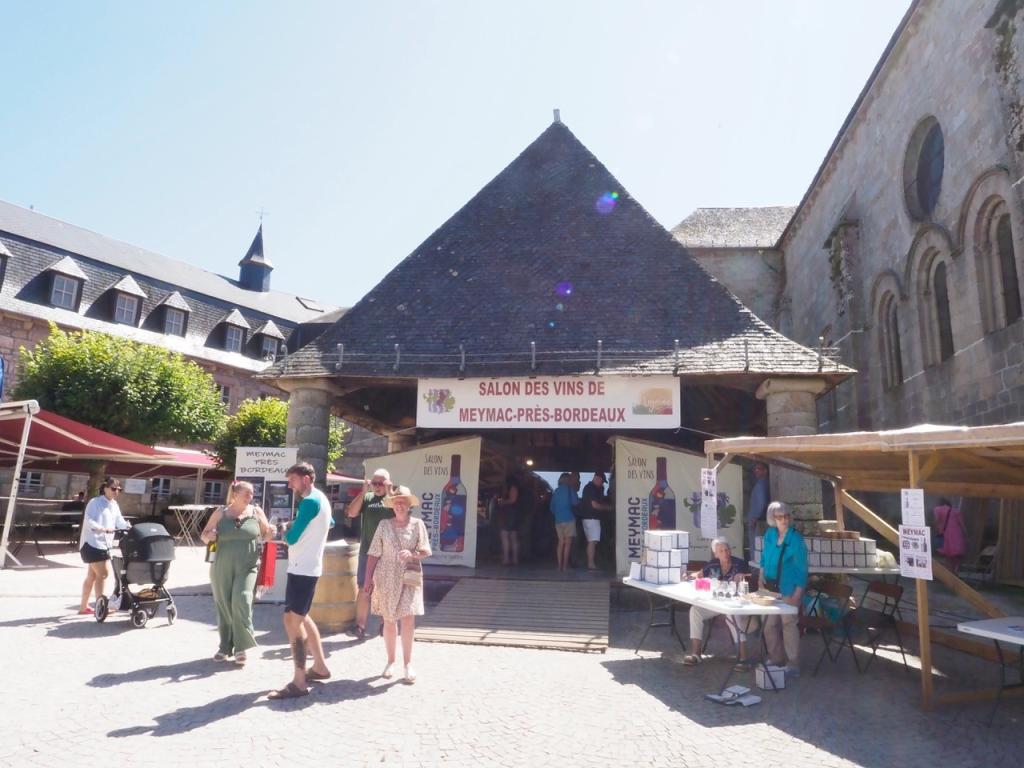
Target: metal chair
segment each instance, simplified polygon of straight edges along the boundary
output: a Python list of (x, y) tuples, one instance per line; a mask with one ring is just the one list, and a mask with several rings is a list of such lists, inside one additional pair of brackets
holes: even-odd
[[(872, 653), (864, 668), (865, 672), (869, 668), (885, 635), (890, 631), (894, 634), (903, 659), (903, 664), (906, 671), (911, 671), (907, 662), (899, 626), (898, 610), (903, 593), (903, 587), (897, 584), (891, 584), (880, 581), (871, 581), (853, 615), (854, 626), (865, 633), (866, 640), (864, 644), (871, 648)], [(873, 607), (864, 605), (870, 600)]]
[(846, 584), (830, 581), (820, 583), (807, 611), (797, 622), (801, 632), (816, 631), (822, 639), (824, 647), (811, 675), (816, 675), (826, 654), (832, 662), (836, 662), (844, 646), (849, 648), (858, 672), (861, 672), (850, 633), (851, 618), (850, 603), (852, 588)]

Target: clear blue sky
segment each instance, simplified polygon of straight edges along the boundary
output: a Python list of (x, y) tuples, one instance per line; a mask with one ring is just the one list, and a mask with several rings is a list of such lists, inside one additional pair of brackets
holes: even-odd
[(0, 83), (5, 103), (0, 125), (0, 198), (233, 277), (257, 225), (257, 209), (266, 208), (265, 251), (274, 264), (273, 288), (350, 306), (542, 132), (559, 106), (563, 120), (660, 222), (670, 228), (696, 207), (797, 204), (907, 5), (908, 0), (715, 2), (568, 1), (354, 2), (80, 3), (39, 1), (3, 4), (0, 10)]

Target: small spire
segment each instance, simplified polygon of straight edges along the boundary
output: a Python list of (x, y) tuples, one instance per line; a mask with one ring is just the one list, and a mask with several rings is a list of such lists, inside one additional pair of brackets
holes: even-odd
[(243, 263), (254, 262), (270, 265), (264, 257), (264, 252), (262, 228), (262, 221), (253, 240), (245, 256), (239, 263), (240, 267)]
[(560, 109), (556, 108), (554, 110), (554, 123), (556, 123), (560, 124), (561, 122), (560, 113)]

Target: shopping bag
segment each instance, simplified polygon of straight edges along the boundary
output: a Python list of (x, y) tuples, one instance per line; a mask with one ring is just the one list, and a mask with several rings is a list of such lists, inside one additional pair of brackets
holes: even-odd
[(277, 557), (277, 546), (275, 542), (272, 541), (263, 543), (257, 577), (256, 587), (272, 588), (275, 580), (276, 563)]

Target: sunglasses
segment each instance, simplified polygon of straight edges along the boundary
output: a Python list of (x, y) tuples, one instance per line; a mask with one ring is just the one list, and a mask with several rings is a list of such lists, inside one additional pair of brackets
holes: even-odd
[(114, 492), (121, 492), (123, 489), (120, 487), (111, 487), (108, 489)]
[(371, 480), (370, 485), (375, 486), (384, 486), (385, 482), (381, 480)]

